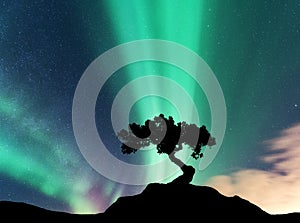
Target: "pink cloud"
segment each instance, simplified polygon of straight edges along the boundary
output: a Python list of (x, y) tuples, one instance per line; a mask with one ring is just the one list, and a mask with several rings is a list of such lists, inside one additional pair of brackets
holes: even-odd
[(270, 170), (266, 171), (258, 169), (247, 169), (234, 172), (229, 175), (216, 176), (210, 179), (205, 185), (211, 186), (217, 189), (221, 193), (227, 196), (239, 195), (241, 197), (248, 200), (267, 212), (271, 214), (282, 214), (294, 212), (300, 212), (300, 123), (282, 131), (279, 137), (269, 140), (265, 142), (269, 147), (271, 153), (262, 157), (262, 161), (273, 165)]

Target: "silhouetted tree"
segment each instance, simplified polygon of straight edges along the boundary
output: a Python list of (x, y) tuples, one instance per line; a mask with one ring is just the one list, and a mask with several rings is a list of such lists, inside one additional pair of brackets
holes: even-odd
[(175, 182), (188, 183), (191, 181), (195, 171), (193, 167), (185, 165), (182, 161), (175, 157), (175, 153), (183, 148), (183, 145), (186, 145), (193, 151), (191, 155), (195, 160), (204, 156), (201, 152), (201, 148), (206, 145), (211, 146), (216, 144), (214, 136), (213, 138), (203, 124), (200, 128), (194, 124), (189, 124), (185, 122), (179, 122), (175, 124), (173, 117), (169, 116), (167, 119), (162, 113), (158, 116), (154, 116), (153, 120), (146, 120), (144, 124), (142, 125), (135, 123), (129, 124), (128, 130), (122, 129), (118, 134), (119, 139), (122, 141), (121, 150), (123, 154), (130, 154), (135, 152), (140, 149), (150, 145), (156, 145), (157, 152), (160, 154), (164, 153), (168, 155), (171, 161), (180, 167), (184, 174), (173, 181)]

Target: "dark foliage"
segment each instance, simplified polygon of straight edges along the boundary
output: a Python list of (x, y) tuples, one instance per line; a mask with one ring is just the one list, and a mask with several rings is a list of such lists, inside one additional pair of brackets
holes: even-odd
[(134, 153), (138, 150), (144, 147), (151, 145), (156, 145), (157, 152), (160, 154), (165, 153), (169, 155), (172, 153), (182, 149), (182, 145), (188, 145), (194, 152), (190, 155), (194, 158), (197, 159), (202, 157), (201, 148), (204, 146), (209, 145), (210, 146), (215, 144), (215, 140), (210, 134), (204, 125), (200, 127), (194, 124), (189, 124), (185, 122), (181, 122), (175, 123), (173, 117), (169, 116), (167, 119), (163, 114), (158, 115), (160, 116), (156, 116), (151, 120), (146, 120), (144, 124), (142, 125), (135, 123), (129, 124), (128, 130), (122, 129), (118, 134), (119, 139), (122, 141), (121, 149), (122, 153), (127, 154)]

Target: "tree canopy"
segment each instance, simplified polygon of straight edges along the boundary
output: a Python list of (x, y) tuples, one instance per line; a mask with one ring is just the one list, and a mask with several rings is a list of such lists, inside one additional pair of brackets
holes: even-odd
[(184, 121), (175, 123), (174, 119), (170, 115), (167, 119), (163, 114), (158, 115), (160, 116), (155, 116), (152, 120), (148, 119), (142, 124), (133, 123), (129, 124), (128, 130), (122, 129), (118, 134), (119, 139), (122, 141), (121, 150), (123, 154), (129, 154), (134, 153), (140, 149), (150, 145), (156, 145), (157, 152), (160, 154), (164, 153), (169, 155), (173, 154), (179, 150), (182, 149), (182, 145), (187, 145), (192, 151), (191, 156), (195, 159), (201, 158), (204, 154), (200, 151), (202, 147), (208, 145), (210, 146), (215, 145), (215, 138), (211, 136), (207, 129), (205, 125), (199, 127), (195, 124), (189, 124)]

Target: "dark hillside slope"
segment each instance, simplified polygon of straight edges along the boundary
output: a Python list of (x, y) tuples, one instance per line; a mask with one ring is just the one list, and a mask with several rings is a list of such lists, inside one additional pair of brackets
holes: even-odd
[(23, 203), (0, 201), (0, 212), (2, 219), (9, 219), (10, 222), (20, 221), (33, 222), (43, 222), (47, 221), (58, 222), (69, 222), (73, 221), (80, 222), (111, 222), (115, 221), (136, 222), (162, 221), (164, 220), (176, 222), (184, 221), (185, 222), (195, 220), (199, 221), (204, 220), (214, 221), (247, 222), (250, 220), (254, 222), (277, 221), (288, 223), (293, 222), (300, 223), (300, 213), (293, 213), (282, 215), (272, 215), (262, 210), (262, 209), (248, 201), (237, 196), (229, 197), (223, 195), (213, 188), (206, 186), (198, 186), (190, 184), (184, 184), (170, 183), (166, 184), (152, 183), (145, 188), (142, 193), (131, 196), (121, 197), (114, 203), (103, 213), (91, 215), (80, 215), (51, 211)]

